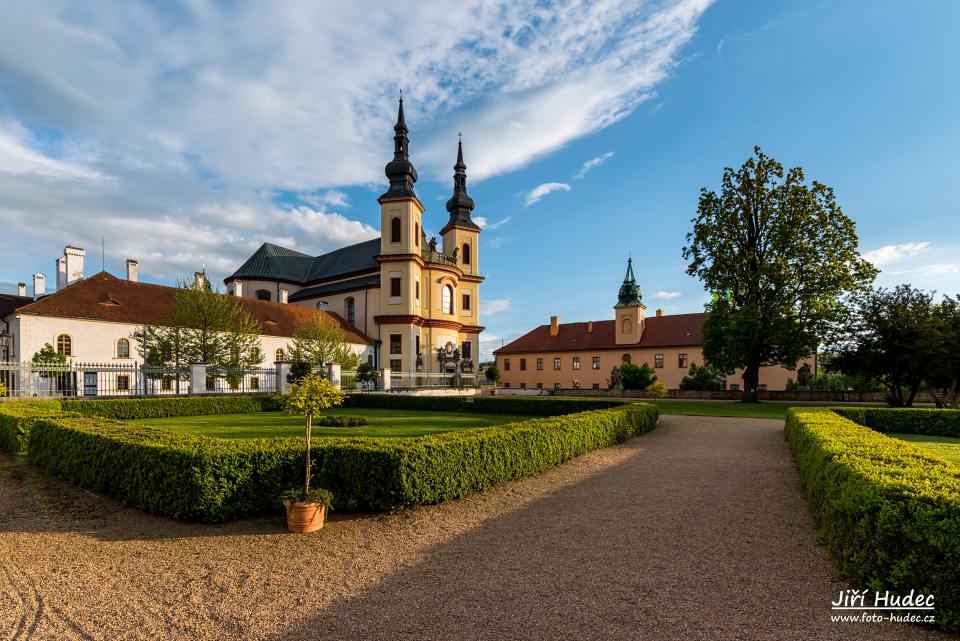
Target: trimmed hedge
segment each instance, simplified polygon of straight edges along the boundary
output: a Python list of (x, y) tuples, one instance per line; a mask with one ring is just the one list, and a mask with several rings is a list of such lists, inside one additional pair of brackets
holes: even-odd
[(546, 398), (530, 397), (507, 397), (477, 396), (473, 398), (472, 410), (478, 412), (534, 416), (555, 416), (587, 411), (609, 409), (622, 406), (634, 401), (583, 398), (579, 399)]
[(458, 396), (416, 396), (400, 394), (370, 393), (359, 393), (357, 394), (349, 394), (341, 407), (353, 407), (420, 410), (429, 411), (445, 411), (449, 412), (462, 411), (468, 409), (468, 397)]
[(76, 400), (66, 400), (62, 402), (63, 410), (89, 417), (97, 416), (118, 420), (148, 418), (161, 418), (177, 416), (190, 416), (224, 414), (256, 413), (266, 411), (276, 411), (281, 408), (273, 396), (211, 396), (207, 397), (138, 398), (132, 399)]
[(31, 427), (38, 418), (62, 415), (60, 400), (31, 400), (29, 401), (8, 401), (0, 402), (0, 448), (16, 455), (26, 452)]
[(922, 408), (838, 407), (831, 409), (836, 413), (857, 423), (885, 433), (904, 433), (937, 436), (960, 437), (960, 410)]
[(798, 468), (811, 513), (830, 552), (841, 572), (857, 585), (904, 595), (911, 590), (935, 596), (937, 625), (960, 632), (960, 470), (943, 459), (909, 443), (892, 439), (826, 409), (789, 408), (784, 429)]
[[(280, 493), (301, 483), (303, 456), (300, 439), (229, 440), (200, 437), (88, 418), (44, 418), (34, 426), (29, 448), (31, 462), (84, 487), (112, 494), (126, 504), (184, 521), (220, 522), (247, 515), (278, 510)], [(653, 429), (658, 418), (655, 406), (633, 403), (626, 407), (523, 422), (504, 426), (407, 439), (318, 439), (312, 449), (315, 473), (311, 484), (332, 490), (335, 508), (347, 510), (389, 510), (452, 499), (476, 492), (505, 481), (537, 473), (591, 450), (613, 444)]]

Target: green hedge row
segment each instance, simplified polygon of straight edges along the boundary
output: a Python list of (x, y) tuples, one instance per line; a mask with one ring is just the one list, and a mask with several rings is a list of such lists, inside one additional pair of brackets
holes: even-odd
[(0, 402), (0, 449), (5, 450), (15, 455), (26, 452), (31, 427), (38, 418), (54, 416), (62, 414), (61, 404), (59, 400), (32, 400), (30, 401), (8, 401)]
[(274, 397), (268, 396), (237, 396), (184, 397), (87, 400), (64, 400), (62, 404), (63, 410), (90, 417), (97, 416), (118, 420), (148, 418), (160, 418), (176, 416), (193, 416), (204, 415), (253, 413), (280, 410), (279, 406)]
[(910, 443), (892, 439), (834, 413), (820, 409), (790, 408), (784, 428), (798, 468), (811, 513), (830, 552), (842, 573), (860, 587), (906, 595), (911, 590), (935, 596), (937, 625), (960, 632), (960, 469)]
[(348, 394), (342, 407), (353, 407), (420, 410), (427, 411), (445, 411), (449, 412), (464, 411), (467, 407), (469, 398), (460, 396), (416, 396), (401, 394), (369, 393)]
[[(234, 440), (205, 438), (87, 418), (44, 418), (34, 425), (29, 445), (30, 461), (81, 486), (112, 494), (126, 504), (181, 520), (217, 522), (278, 509), (280, 493), (302, 483), (303, 455), (299, 439)], [(345, 510), (388, 510), (457, 498), (515, 478), (535, 474), (588, 451), (619, 442), (652, 429), (657, 420), (657, 409), (651, 405), (634, 404), (620, 408), (530, 421), (504, 426), (409, 439), (317, 439), (313, 448), (314, 486), (329, 488), (334, 494), (334, 507)]]
[(598, 399), (564, 399), (531, 397), (457, 396), (416, 396), (400, 394), (377, 394), (364, 393), (348, 395), (344, 407), (361, 407), (455, 412), (463, 411), (534, 416), (552, 416), (621, 406), (630, 401)]
[(904, 433), (938, 436), (960, 437), (960, 410), (931, 409), (923, 408), (837, 407), (832, 410), (838, 414), (857, 423), (885, 433)]

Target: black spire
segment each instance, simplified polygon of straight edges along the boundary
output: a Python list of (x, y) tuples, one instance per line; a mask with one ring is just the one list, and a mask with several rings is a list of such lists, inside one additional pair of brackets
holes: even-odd
[(415, 196), (414, 185), (417, 179), (417, 173), (409, 157), (409, 148), (408, 131), (405, 121), (402, 92), (399, 102), (397, 123), (394, 128), (395, 132), (395, 148), (394, 159), (385, 166), (385, 174), (390, 182), (390, 187), (383, 197), (398, 196)]
[(468, 195), (466, 183), (466, 166), (463, 159), (462, 138), (458, 144), (457, 162), (454, 166), (454, 191), (452, 197), (446, 202), (446, 209), (450, 214), (450, 218), (444, 229), (454, 226), (459, 226), (479, 230), (480, 228), (472, 221), (470, 214), (475, 205), (473, 199)]
[(626, 274), (618, 295), (618, 302), (614, 307), (625, 307), (642, 305), (642, 298), (639, 286), (637, 285), (632, 266), (632, 258), (628, 258), (628, 264)]

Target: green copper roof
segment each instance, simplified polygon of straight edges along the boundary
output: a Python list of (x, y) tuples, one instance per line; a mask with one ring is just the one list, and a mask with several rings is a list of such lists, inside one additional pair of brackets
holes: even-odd
[(632, 266), (632, 258), (628, 258), (628, 262), (627, 271), (623, 282), (620, 288), (618, 296), (618, 302), (614, 307), (620, 307), (637, 306), (642, 305), (642, 297), (639, 286), (637, 285)]
[(303, 284), (334, 277), (338, 275), (377, 269), (378, 265), (373, 257), (380, 252), (380, 238), (371, 240), (338, 249), (316, 257), (265, 242), (245, 263), (232, 274), (231, 278), (277, 280)]

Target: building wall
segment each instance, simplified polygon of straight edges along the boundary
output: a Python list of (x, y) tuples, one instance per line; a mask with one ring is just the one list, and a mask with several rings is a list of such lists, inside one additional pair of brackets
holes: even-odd
[[(57, 335), (64, 334), (71, 336), (73, 345), (72, 360), (77, 362), (141, 364), (142, 360), (134, 342), (130, 336), (140, 325), (115, 323), (102, 321), (22, 314), (11, 320), (11, 331), (14, 335), (15, 360), (27, 361), (47, 343), (55, 347)], [(260, 340), (264, 358), (263, 366), (271, 366), (275, 361), (277, 349), (283, 349), (287, 357), (292, 343), (292, 338), (262, 335)], [(129, 358), (117, 358), (116, 345), (119, 338), (126, 338), (131, 341)], [(373, 347), (363, 344), (352, 344), (352, 349), (364, 359), (372, 352)]]
[[(610, 350), (554, 352), (500, 355), (496, 356), (496, 364), (501, 374), (501, 385), (513, 388), (525, 387), (529, 389), (537, 388), (540, 383), (544, 389), (568, 389), (574, 387), (574, 380), (578, 381), (580, 389), (591, 389), (596, 385), (600, 389), (607, 389), (612, 369), (620, 365), (625, 354), (629, 354), (632, 364), (641, 365), (645, 362), (655, 369), (657, 379), (669, 389), (677, 389), (683, 377), (688, 373), (690, 364), (703, 365), (702, 347), (696, 346), (653, 348), (633, 348), (626, 346), (622, 349)], [(782, 367), (766, 367), (761, 369), (760, 384), (765, 385), (767, 390), (784, 390), (788, 378), (796, 379), (796, 372)], [(738, 371), (726, 377), (728, 387), (736, 384), (742, 389), (742, 372)], [(655, 368), (657, 354), (663, 354), (663, 368)], [(687, 354), (687, 368), (680, 368), (680, 354)], [(537, 358), (543, 358), (543, 370), (537, 370)], [(554, 370), (554, 358), (560, 358), (560, 370)], [(593, 357), (599, 357), (599, 368), (593, 369)], [(580, 369), (574, 369), (574, 358), (580, 359)], [(812, 368), (814, 360), (809, 359)]]

